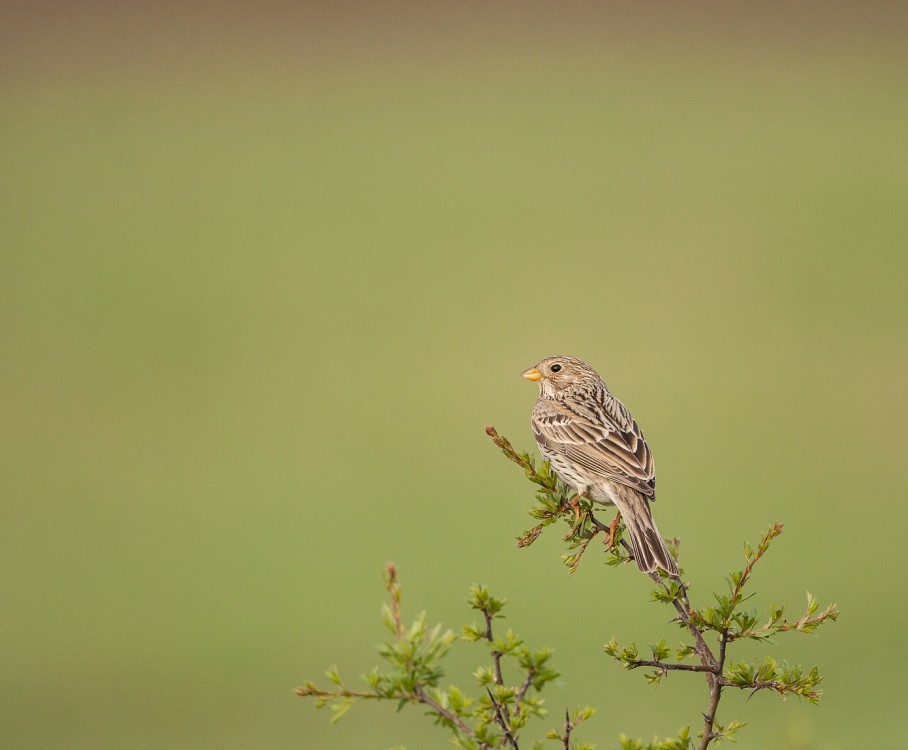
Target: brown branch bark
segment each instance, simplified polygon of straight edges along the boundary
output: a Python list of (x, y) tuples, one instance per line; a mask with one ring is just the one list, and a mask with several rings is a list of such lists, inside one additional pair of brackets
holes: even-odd
[(565, 732), (562, 738), (564, 750), (570, 750), (570, 736), (575, 726), (570, 721), (569, 709), (566, 708), (565, 713)]
[[(509, 710), (507, 705), (499, 705), (489, 690), (489, 694), (495, 708), (499, 724), (512, 745), (517, 748), (516, 742), (510, 732), (510, 723), (511, 719)], [(500, 686), (504, 685), (503, 675), (501, 665), (501, 652), (493, 649), (492, 653), (495, 679), (495, 683)], [(487, 612), (483, 611), (486, 624), (485, 638), (489, 643), (494, 644), (494, 637), (492, 631), (492, 623), (493, 617)]]
[(707, 709), (704, 715), (704, 728), (698, 750), (705, 750), (716, 736), (713, 730), (718, 705), (720, 701), (724, 680), (722, 676), (726, 654), (727, 638), (727, 631), (723, 631), (720, 637), (719, 654), (716, 677), (710, 687), (709, 701)]
[[(426, 694), (422, 687), (417, 687), (412, 697), (419, 702), (430, 707), (435, 712), (447, 719), (460, 729), (465, 735), (471, 738), (475, 737), (473, 730), (454, 714), (443, 707)], [(486, 748), (489, 746), (483, 743), (481, 747)]]
[(502, 714), (502, 707), (495, 699), (490, 689), (487, 688), (487, 692), (494, 708), (496, 709), (497, 722), (504, 732), (504, 739), (500, 746), (504, 746), (509, 743), (515, 750), (519, 750), (518, 744), (516, 739), (510, 731), (509, 724), (504, 718)]
[(516, 705), (519, 705), (524, 699), (532, 682), (532, 680), (535, 674), (535, 670), (529, 669), (527, 675), (524, 681), (521, 685), (516, 696)]
[(676, 663), (669, 663), (656, 660), (636, 660), (627, 663), (630, 669), (634, 669), (642, 667), (652, 667), (666, 671), (678, 671), (699, 672), (703, 673), (710, 672), (715, 675), (714, 669), (703, 665), (696, 665)]

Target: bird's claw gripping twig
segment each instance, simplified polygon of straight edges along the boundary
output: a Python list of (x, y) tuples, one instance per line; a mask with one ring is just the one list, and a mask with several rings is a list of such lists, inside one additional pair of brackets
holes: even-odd
[(620, 511), (608, 526), (608, 534), (603, 541), (610, 550), (614, 547), (616, 531), (621, 520)]

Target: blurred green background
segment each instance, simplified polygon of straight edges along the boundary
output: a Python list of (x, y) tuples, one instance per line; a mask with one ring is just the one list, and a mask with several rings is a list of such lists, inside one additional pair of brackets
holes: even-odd
[[(491, 422), (523, 449), (533, 445), (527, 419), (537, 390), (518, 374), (546, 354), (570, 353), (591, 361), (644, 427), (659, 466), (658, 526), (683, 540), (683, 559), (700, 602), (741, 559), (740, 544), (780, 519), (787, 529), (756, 578), (757, 601), (802, 606), (805, 589), (842, 607), (843, 618), (814, 637), (787, 637), (774, 652), (825, 672), (821, 707), (729, 693), (719, 719), (745, 721), (742, 748), (898, 747), (908, 727), (902, 699), (886, 685), (908, 668), (898, 643), (907, 613), (899, 575), (906, 563), (906, 273), (908, 269), (908, 54), (905, 5), (665, 4), (321, 5), (205, 6), (4, 3), (0, 28), (0, 189), (3, 493), (0, 533), (0, 743), (6, 748), (443, 748), (447, 739), (415, 710), (362, 704), (335, 726), (291, 689), (333, 663), (351, 679), (377, 663), (383, 564), (397, 561), (407, 609), (457, 627), (473, 617), (463, 602), (470, 582), (481, 581), (509, 600), (509, 623), (533, 645), (551, 644), (563, 679), (546, 695), (554, 714), (579, 703), (600, 708), (581, 737), (612, 748), (619, 732), (648, 737), (699, 722), (706, 691), (682, 674), (655, 688), (617, 669), (601, 651), (610, 636), (646, 643), (673, 633), (642, 576), (588, 559), (573, 578), (560, 566), (557, 532), (520, 551), (513, 538), (528, 526), (531, 489), (482, 434)], [(450, 681), (466, 685), (480, 657), (463, 644), (452, 659)]]

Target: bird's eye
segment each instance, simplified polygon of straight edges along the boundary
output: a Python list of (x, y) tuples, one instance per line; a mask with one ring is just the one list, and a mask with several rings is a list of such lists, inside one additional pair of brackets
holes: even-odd
[(561, 371), (562, 367), (560, 364), (553, 364), (550, 368), (551, 371), (556, 373), (560, 371)]

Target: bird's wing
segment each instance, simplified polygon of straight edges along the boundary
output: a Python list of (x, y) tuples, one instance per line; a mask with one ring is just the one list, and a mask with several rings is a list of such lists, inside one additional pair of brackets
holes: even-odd
[(652, 455), (637, 423), (628, 415), (622, 426), (603, 412), (601, 419), (593, 419), (575, 412), (562, 402), (545, 399), (537, 402), (532, 419), (532, 425), (537, 442), (548, 450), (559, 453), (575, 463), (591, 475), (618, 482), (639, 491), (651, 500), (655, 499), (655, 475)]

